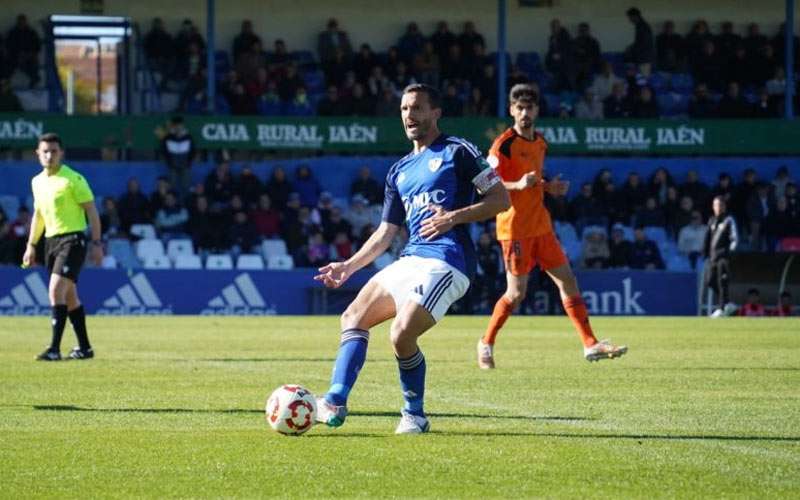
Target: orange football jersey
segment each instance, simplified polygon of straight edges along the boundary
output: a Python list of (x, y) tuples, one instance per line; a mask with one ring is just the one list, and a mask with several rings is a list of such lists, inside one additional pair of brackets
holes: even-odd
[(504, 182), (516, 182), (526, 173), (535, 172), (539, 180), (534, 186), (521, 190), (510, 190), (511, 206), (508, 210), (497, 214), (497, 240), (515, 240), (543, 235), (553, 231), (549, 213), (544, 204), (544, 159), (548, 144), (541, 135), (536, 132), (533, 141), (518, 135), (513, 128), (509, 128), (494, 141), (489, 153), (489, 162)]

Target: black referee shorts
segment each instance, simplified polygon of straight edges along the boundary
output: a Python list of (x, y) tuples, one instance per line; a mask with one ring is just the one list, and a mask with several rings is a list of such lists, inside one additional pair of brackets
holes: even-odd
[(45, 248), (45, 260), (48, 270), (52, 274), (56, 274), (67, 278), (77, 283), (79, 274), (85, 261), (87, 252), (87, 245), (85, 235), (82, 232), (78, 233), (68, 233), (51, 237), (46, 239)]

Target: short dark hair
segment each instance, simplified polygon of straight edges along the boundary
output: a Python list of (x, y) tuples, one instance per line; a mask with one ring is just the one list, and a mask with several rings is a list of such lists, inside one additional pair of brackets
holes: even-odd
[(43, 142), (48, 143), (56, 143), (60, 146), (58, 147), (63, 149), (63, 145), (60, 137), (58, 134), (50, 132), (51, 133), (45, 133), (39, 136), (38, 140), (37, 145)]
[(641, 12), (639, 9), (635, 7), (631, 7), (626, 11), (626, 15), (629, 17), (641, 17)]
[(424, 93), (427, 95), (431, 108), (436, 109), (441, 107), (441, 97), (439, 91), (435, 88), (429, 85), (421, 83), (416, 83), (406, 86), (403, 90), (403, 94), (419, 92)]
[(529, 102), (538, 105), (539, 99), (539, 94), (535, 88), (531, 85), (526, 83), (521, 83), (513, 86), (509, 93), (509, 100), (512, 105), (518, 102)]

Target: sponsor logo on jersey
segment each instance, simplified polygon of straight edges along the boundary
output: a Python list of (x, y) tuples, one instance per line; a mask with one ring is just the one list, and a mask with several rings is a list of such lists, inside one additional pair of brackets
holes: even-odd
[(444, 190), (440, 189), (436, 189), (432, 191), (420, 193), (410, 196), (406, 196), (402, 198), (407, 218), (415, 211), (419, 209), (426, 209), (430, 204), (443, 205), (446, 200), (446, 194)]

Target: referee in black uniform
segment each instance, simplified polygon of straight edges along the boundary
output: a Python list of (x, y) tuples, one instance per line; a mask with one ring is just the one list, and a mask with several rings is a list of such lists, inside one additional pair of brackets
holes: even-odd
[[(89, 359), (95, 356), (88, 338), (84, 309), (78, 297), (77, 286), (78, 276), (86, 258), (88, 245), (91, 260), (98, 266), (102, 261), (101, 223), (95, 206), (93, 193), (83, 176), (62, 163), (63, 151), (61, 140), (57, 134), (50, 133), (40, 136), (36, 152), (43, 171), (32, 179), (32, 188), (34, 199), (34, 209), (27, 246), (22, 265), (25, 269), (36, 264), (36, 245), (43, 233), (46, 238), (45, 249), (45, 263), (50, 273), (49, 288), (49, 298), (52, 309), (52, 340), (50, 346), (35, 359), (45, 361), (57, 361), (61, 359), (60, 345), (67, 319), (71, 322), (79, 344), (69, 354), (70, 359)], [(87, 219), (91, 228), (91, 240), (87, 241), (85, 234)]]

